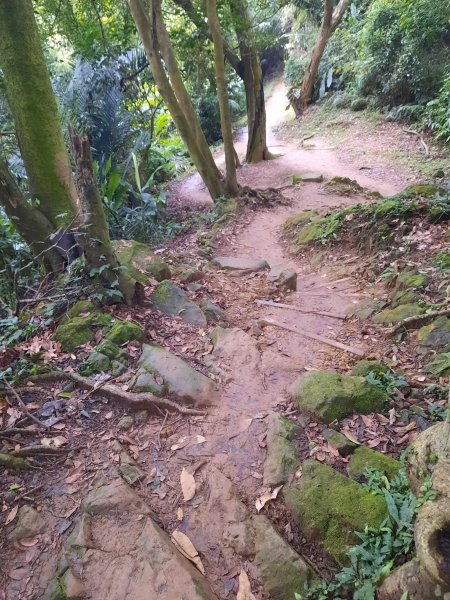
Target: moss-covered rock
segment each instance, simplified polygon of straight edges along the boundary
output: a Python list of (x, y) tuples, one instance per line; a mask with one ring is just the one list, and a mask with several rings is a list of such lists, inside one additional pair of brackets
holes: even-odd
[(186, 403), (194, 403), (195, 405), (206, 406), (215, 404), (218, 400), (219, 395), (218, 390), (212, 380), (194, 369), (185, 361), (161, 347), (156, 345), (147, 344), (143, 346), (143, 351), (138, 363), (139, 366), (138, 377), (142, 374), (149, 373), (155, 377), (161, 377), (163, 380), (163, 385), (168, 394), (180, 401)]
[(417, 334), (417, 338), (421, 343), (422, 346), (433, 348), (442, 348), (446, 346), (450, 343), (450, 319), (444, 316), (437, 319), (430, 324), (425, 326), (418, 330)]
[(395, 290), (409, 290), (418, 288), (422, 287), (426, 284), (427, 280), (427, 276), (412, 269), (406, 269), (397, 275), (395, 283)]
[(295, 423), (284, 417), (272, 413), (269, 417), (266, 441), (267, 443), (267, 454), (264, 466), (263, 478), (264, 485), (275, 486), (281, 483), (285, 483), (290, 475), (295, 472), (298, 465), (298, 456), (295, 445), (295, 439), (301, 432), (300, 427)]
[(417, 303), (420, 299), (420, 295), (416, 292), (411, 290), (398, 290), (393, 293), (391, 303), (391, 308), (395, 308), (403, 304), (413, 304)]
[[(84, 316), (77, 316), (66, 319), (60, 323), (53, 334), (53, 339), (60, 343), (63, 351), (69, 352), (82, 345), (93, 340), (95, 336), (95, 332), (97, 328), (106, 326), (112, 321), (112, 317), (108, 314), (94, 311)], [(84, 314), (85, 311), (81, 311), (79, 315)]]
[(344, 418), (354, 411), (365, 414), (372, 412), (380, 412), (388, 399), (388, 395), (380, 388), (369, 383), (362, 377), (355, 377), (327, 371), (312, 371), (300, 375), (290, 388), (289, 392), (295, 404), (301, 409), (311, 413), (327, 423)]
[(137, 375), (132, 386), (134, 391), (139, 392), (149, 392), (159, 396), (163, 395), (164, 391), (164, 386), (158, 383), (157, 382), (154, 375), (146, 371), (140, 371)]
[(317, 211), (313, 210), (307, 210), (300, 213), (290, 217), (284, 222), (283, 227), (283, 231), (290, 232), (296, 228), (307, 224), (318, 217)]
[(204, 278), (204, 273), (197, 269), (189, 268), (180, 272), (179, 276), (179, 280), (183, 283), (188, 284), (186, 283), (191, 283), (203, 280)]
[(228, 318), (224, 310), (220, 307), (209, 300), (205, 300), (201, 305), (201, 308), (204, 313), (208, 323), (215, 323), (215, 324), (228, 322)]
[(116, 345), (121, 345), (127, 342), (135, 340), (140, 341), (144, 338), (144, 331), (139, 325), (133, 322), (124, 320), (116, 320), (106, 335), (106, 339)]
[(359, 446), (347, 438), (346, 436), (339, 432), (332, 429), (325, 429), (323, 433), (324, 439), (344, 457), (346, 457), (352, 453)]
[(450, 458), (449, 435), (450, 437), (450, 425), (447, 421), (443, 421), (436, 424), (423, 431), (414, 439), (410, 445), (410, 452), (408, 456), (407, 468), (409, 481), (412, 491), (416, 496), (420, 496), (420, 488), (426, 476), (430, 474), (438, 461), (444, 461)]
[(303, 463), (302, 477), (295, 485), (283, 490), (286, 504), (304, 535), (320, 542), (326, 552), (340, 564), (348, 563), (347, 550), (358, 541), (354, 534), (355, 531), (363, 531), (367, 524), (374, 527), (380, 525), (387, 513), (385, 501), (379, 496), (375, 496), (354, 481), (344, 476), (328, 466), (311, 459)]
[(110, 359), (105, 355), (99, 352), (92, 352), (87, 358), (87, 359), (80, 364), (79, 370), (81, 374), (88, 377), (94, 374), (107, 371), (110, 366)]
[(156, 308), (165, 314), (179, 316), (185, 321), (205, 328), (207, 323), (205, 316), (199, 307), (193, 302), (189, 298), (183, 290), (170, 281), (162, 281), (155, 289), (151, 295), (152, 302)]
[(364, 192), (364, 189), (357, 181), (347, 177), (337, 176), (332, 178), (329, 182), (325, 184), (324, 189), (329, 193), (335, 194), (343, 196), (350, 196), (362, 193)]
[(301, 557), (278, 533), (271, 522), (264, 515), (257, 515), (252, 518), (252, 523), (255, 533), (255, 557), (254, 562), (260, 573), (265, 589), (273, 600), (284, 600), (293, 599), (295, 594), (303, 591), (305, 584), (311, 585), (317, 580), (313, 571)]
[(389, 480), (398, 475), (401, 465), (399, 461), (395, 460), (388, 456), (364, 446), (360, 446), (354, 450), (348, 464), (348, 473), (353, 478), (357, 478), (362, 476), (366, 468), (372, 468), (384, 473)]
[(273, 266), (268, 274), (268, 282), (273, 284), (280, 289), (285, 290), (296, 291), (297, 287), (297, 272), (292, 268), (285, 264), (281, 264)]
[(98, 307), (92, 302), (87, 300), (82, 300), (77, 302), (68, 310), (67, 315), (68, 319), (76, 317), (83, 313), (92, 313), (98, 311)]
[(356, 362), (352, 369), (351, 374), (354, 376), (365, 377), (372, 372), (376, 374), (385, 374), (389, 372), (390, 368), (384, 363), (380, 361), (374, 360), (361, 360)]
[(386, 302), (382, 300), (372, 299), (365, 299), (350, 307), (347, 313), (349, 317), (350, 316), (354, 316), (361, 320), (365, 320), (371, 317), (375, 313), (379, 312), (381, 310), (386, 306)]
[(433, 184), (427, 183), (421, 183), (419, 184), (414, 184), (407, 187), (402, 193), (405, 197), (412, 197), (417, 196), (427, 198), (433, 197), (439, 193), (445, 193), (445, 189), (439, 186)]
[(109, 339), (106, 338), (100, 342), (95, 349), (97, 353), (98, 352), (106, 356), (112, 360), (113, 359), (117, 360), (121, 360), (125, 358), (125, 353), (117, 344), (113, 342)]
[(319, 183), (323, 182), (323, 174), (318, 172), (303, 172), (305, 173), (300, 173), (292, 175), (292, 183), (295, 185), (302, 182), (312, 182)]
[(320, 218), (309, 223), (305, 225), (300, 229), (295, 241), (297, 246), (303, 246), (313, 242), (319, 238), (321, 233), (323, 229), (322, 225), (323, 226), (326, 221), (324, 218)]
[(168, 265), (145, 244), (137, 242), (133, 240), (114, 240), (112, 243), (120, 264), (125, 268), (133, 279), (142, 283), (148, 283), (149, 275), (158, 281), (162, 281), (171, 277), (171, 271)]
[(437, 377), (450, 375), (450, 352), (436, 354), (431, 361), (426, 365), (426, 370), (430, 373)]
[(398, 323), (404, 319), (410, 317), (421, 314), (426, 310), (418, 304), (403, 304), (405, 305), (400, 305), (395, 308), (389, 308), (385, 309), (378, 313), (373, 317), (373, 321), (378, 324), (393, 324)]

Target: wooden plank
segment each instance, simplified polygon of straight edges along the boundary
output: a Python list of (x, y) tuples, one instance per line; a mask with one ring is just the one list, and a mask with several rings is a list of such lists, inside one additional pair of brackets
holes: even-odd
[(303, 331), (299, 331), (295, 329), (273, 320), (267, 319), (262, 319), (257, 322), (262, 326), (271, 326), (278, 327), (291, 332), (305, 337), (331, 346), (337, 348), (355, 355), (360, 357), (364, 357), (365, 352), (359, 349), (352, 347), (346, 345), (331, 339), (309, 332)]
[(255, 304), (261, 305), (278, 308), (286, 309), (296, 311), (301, 313), (318, 315), (343, 320), (347, 317), (337, 314), (328, 312), (324, 312), (304, 309), (300, 307), (290, 305), (281, 303), (277, 303), (273, 301), (255, 300)]

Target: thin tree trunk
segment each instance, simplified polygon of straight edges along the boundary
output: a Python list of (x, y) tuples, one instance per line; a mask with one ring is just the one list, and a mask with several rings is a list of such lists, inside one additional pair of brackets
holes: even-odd
[(39, 202), (39, 209), (45, 216), (55, 229), (68, 226), (76, 221), (78, 211), (77, 198), (67, 153), (62, 133), (57, 106), (40, 41), (31, 0), (0, 0), (0, 67), (4, 75), (6, 91), (19, 142), (20, 150), (28, 177), (31, 196)]
[(220, 112), (221, 128), (224, 145), (226, 166), (225, 191), (228, 195), (236, 195), (240, 192), (236, 174), (236, 154), (233, 142), (230, 110), (228, 94), (225, 76), (225, 62), (223, 44), (220, 25), (217, 14), (216, 0), (206, 0), (208, 24), (209, 24), (214, 45), (215, 65), (217, 92), (219, 102)]
[(259, 56), (252, 42), (251, 23), (246, 4), (246, 0), (232, 0), (231, 5), (235, 15), (235, 28), (241, 57), (240, 68), (240, 75), (244, 83), (246, 98), (246, 102), (248, 133), (248, 138), (246, 156), (246, 162), (252, 163), (273, 158), (267, 148), (266, 131), (266, 117), (262, 71)]
[[(203, 134), (198, 133), (201, 128), (189, 97), (180, 76), (160, 12), (158, 0), (152, 0), (149, 15), (145, 11), (141, 0), (128, 0), (131, 12), (144, 47), (156, 85), (169, 110), (169, 111), (195, 165), (207, 187), (212, 198), (217, 199), (222, 193), (222, 177), (214, 162), (213, 158)], [(166, 74), (165, 65), (171, 80)], [(163, 37), (161, 41), (158, 34)], [(165, 67), (163, 62), (164, 57)]]
[(333, 12), (333, 0), (324, 0), (324, 12), (321, 27), (302, 83), (299, 97), (291, 99), (296, 115), (299, 116), (307, 109), (312, 97), (320, 65), (320, 63), (328, 41), (340, 23), (347, 8), (351, 0), (340, 0)]
[(41, 212), (26, 201), (19, 187), (9, 172), (6, 162), (0, 159), (0, 203), (14, 227), (28, 245), (35, 257), (42, 260), (48, 271), (55, 273), (63, 271), (66, 263), (70, 262), (67, 258), (63, 249), (57, 247), (57, 242), (51, 241), (51, 237), (54, 232), (53, 226)]
[(81, 232), (83, 239), (84, 254), (88, 268), (94, 271), (99, 280), (110, 287), (117, 281), (119, 290), (128, 304), (139, 301), (143, 287), (132, 279), (128, 275), (120, 266), (112, 246), (109, 235), (109, 231), (96, 179), (93, 170), (91, 150), (87, 135), (78, 135), (73, 128), (69, 126), (69, 131), (73, 155), (77, 170), (77, 182), (83, 211), (83, 223), (81, 227)]

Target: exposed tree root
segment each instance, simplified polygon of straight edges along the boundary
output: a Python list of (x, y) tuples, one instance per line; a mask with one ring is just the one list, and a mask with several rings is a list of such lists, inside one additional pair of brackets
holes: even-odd
[(241, 189), (240, 194), (238, 199), (254, 206), (272, 206), (281, 204), (282, 205), (288, 205), (290, 202), (282, 193), (281, 189), (271, 187), (263, 189), (252, 188), (248, 186), (243, 186)]
[(404, 319), (394, 327), (387, 330), (388, 334), (393, 335), (397, 333), (404, 328), (415, 325), (419, 323), (422, 325), (430, 320), (438, 317), (450, 315), (450, 309), (444, 309), (444, 310), (432, 312), (427, 314), (415, 315)]
[(84, 377), (75, 373), (68, 373), (60, 371), (53, 371), (49, 373), (32, 377), (30, 381), (40, 381), (38, 382), (70, 380), (73, 381), (83, 388), (91, 391), (92, 395), (102, 395), (126, 407), (137, 410), (148, 410), (153, 411), (160, 409), (173, 410), (185, 415), (204, 415), (206, 412), (181, 406), (177, 403), (169, 399), (157, 397), (150, 393), (145, 392), (141, 393), (137, 393), (127, 392), (114, 385), (107, 383), (100, 383)]
[(60, 448), (44, 446), (27, 446), (11, 452), (9, 454), (14, 457), (25, 457), (53, 455), (60, 455), (72, 451), (76, 448)]
[(24, 414), (30, 419), (34, 422), (40, 427), (46, 430), (49, 428), (44, 424), (28, 410), (25, 404), (15, 389), (8, 383), (6, 379), (2, 378), (7, 389), (8, 393), (13, 395), (17, 401), (22, 412)]

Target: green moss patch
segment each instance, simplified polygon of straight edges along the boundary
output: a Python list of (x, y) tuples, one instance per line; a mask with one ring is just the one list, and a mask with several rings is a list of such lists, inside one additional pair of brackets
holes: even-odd
[[(60, 323), (53, 334), (53, 339), (61, 344), (62, 351), (71, 352), (76, 348), (94, 340), (96, 330), (107, 325), (112, 321), (112, 317), (108, 314), (95, 311), (84, 316), (76, 316), (72, 318), (65, 319), (62, 323)], [(80, 311), (80, 315), (85, 311)]]
[(349, 548), (357, 542), (354, 531), (363, 531), (367, 524), (374, 527), (380, 525), (387, 513), (385, 501), (379, 496), (373, 495), (357, 483), (342, 475), (331, 468), (311, 459), (304, 462), (302, 475), (298, 483), (294, 486), (284, 490), (284, 496), (287, 506), (300, 527), (303, 534), (321, 543), (326, 552), (340, 564), (348, 563), (350, 559), (346, 555)]
[(301, 409), (313, 414), (327, 423), (344, 418), (354, 411), (365, 414), (381, 411), (388, 399), (387, 394), (380, 388), (369, 383), (362, 377), (355, 377), (327, 371), (312, 371), (299, 376), (289, 390), (291, 396), (295, 404)]
[(364, 446), (360, 446), (353, 452), (348, 464), (348, 472), (351, 477), (357, 478), (363, 476), (366, 468), (372, 468), (385, 474), (388, 479), (391, 479), (397, 475), (401, 467), (401, 463), (384, 454), (381, 453)]
[(138, 325), (130, 321), (120, 320), (116, 320), (113, 324), (106, 336), (107, 340), (118, 346), (133, 340), (142, 341), (144, 334), (143, 329)]
[(418, 304), (403, 304), (405, 305), (400, 305), (395, 308), (388, 308), (381, 311), (373, 317), (373, 321), (378, 324), (395, 324), (401, 322), (403, 319), (422, 314), (426, 310)]

